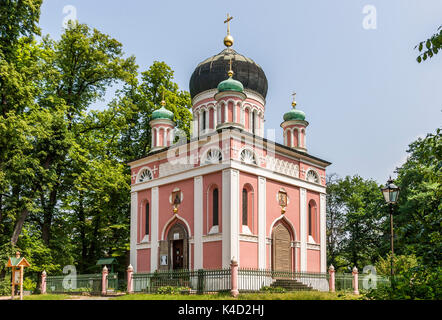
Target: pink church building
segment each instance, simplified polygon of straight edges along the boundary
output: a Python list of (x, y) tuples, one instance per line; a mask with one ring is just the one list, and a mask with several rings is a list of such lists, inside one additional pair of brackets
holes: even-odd
[(187, 269), (191, 270), (228, 268), (232, 259), (236, 260), (241, 268), (250, 268), (305, 272), (326, 272), (326, 188), (325, 169), (331, 163), (308, 154), (306, 134), (308, 125), (305, 113), (297, 109), (294, 99), (291, 110), (284, 114), (281, 125), (284, 144), (275, 143), (275, 130), (264, 130), (266, 99), (268, 84), (264, 71), (254, 61), (232, 49), (233, 39), (229, 34), (224, 41), (227, 48), (197, 65), (190, 79), (190, 91), (192, 99), (193, 124), (191, 140), (181, 138), (173, 144), (178, 134), (174, 117), (163, 100), (161, 108), (153, 112), (150, 124), (152, 132), (152, 149), (146, 156), (129, 163), (132, 176), (131, 193), (130, 262), (136, 272), (153, 272), (157, 270)]

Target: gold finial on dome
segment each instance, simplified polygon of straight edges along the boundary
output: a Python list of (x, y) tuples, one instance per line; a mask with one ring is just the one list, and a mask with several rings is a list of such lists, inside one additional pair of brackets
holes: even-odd
[(227, 34), (225, 38), (224, 39), (224, 44), (226, 47), (230, 47), (233, 45), (234, 41), (233, 37), (230, 34), (230, 21), (234, 18), (227, 14), (227, 19), (223, 22), (226, 23), (227, 23)]
[(160, 106), (165, 106), (166, 104), (166, 102), (164, 96), (164, 92), (165, 90), (163, 86), (162, 99), (162, 100), (160, 104), (162, 105)]
[(293, 108), (295, 108), (297, 104), (295, 100), (296, 92), (295, 92), (291, 95), (293, 96), (293, 100), (292, 104)]
[(233, 77), (234, 73), (232, 69), (232, 59), (230, 56), (230, 63), (229, 61), (230, 67), (230, 68), (228, 72), (228, 76), (231, 77)]

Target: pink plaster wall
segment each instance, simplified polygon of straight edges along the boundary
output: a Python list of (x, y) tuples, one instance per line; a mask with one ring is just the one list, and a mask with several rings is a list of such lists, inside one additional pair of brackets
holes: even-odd
[(214, 241), (212, 242), (207, 242), (203, 243), (203, 268), (211, 269), (220, 268), (222, 267), (222, 242), (220, 241)]
[(240, 266), (246, 268), (258, 268), (258, 244), (253, 242), (241, 241), (240, 242)]
[(150, 271), (151, 259), (150, 249), (140, 249), (138, 250), (137, 251), (137, 272), (146, 272)]
[(310, 272), (320, 272), (320, 251), (318, 250), (311, 250), (307, 249), (307, 271)]

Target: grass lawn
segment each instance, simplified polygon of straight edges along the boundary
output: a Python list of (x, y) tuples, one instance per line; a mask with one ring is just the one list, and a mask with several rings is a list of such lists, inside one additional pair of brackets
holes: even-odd
[(359, 299), (359, 297), (348, 293), (335, 293), (311, 291), (294, 291), (296, 292), (278, 293), (254, 293), (240, 294), (237, 299), (234, 298), (227, 294), (185, 295), (140, 294), (133, 294), (112, 298), (110, 300), (352, 300)]

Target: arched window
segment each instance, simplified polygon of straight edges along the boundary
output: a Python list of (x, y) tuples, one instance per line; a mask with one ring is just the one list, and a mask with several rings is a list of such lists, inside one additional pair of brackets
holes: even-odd
[(241, 151), (240, 157), (240, 161), (246, 164), (252, 164), (256, 165), (257, 163), (255, 155), (252, 151), (248, 149), (245, 149)]
[(204, 164), (212, 164), (221, 163), (222, 159), (222, 153), (220, 149), (218, 148), (212, 148), (208, 150), (202, 162)]
[(242, 193), (242, 225), (247, 226), (248, 224), (248, 192), (246, 188), (243, 188)]
[(308, 209), (308, 235), (315, 239), (316, 235), (316, 217), (317, 211), (316, 204), (313, 200), (309, 202)]
[(306, 175), (306, 180), (310, 182), (319, 183), (319, 178), (317, 173), (313, 170), (309, 170)]
[(154, 179), (153, 178), (152, 172), (147, 168), (143, 169), (139, 175), (138, 182), (144, 182), (150, 180)]
[(206, 130), (207, 126), (206, 119), (206, 113), (207, 113), (205, 109), (202, 114), (202, 130)]
[(255, 134), (256, 124), (256, 112), (255, 110), (252, 114), (252, 133)]
[(213, 204), (212, 213), (213, 226), (218, 226), (219, 224), (219, 193), (217, 188), (213, 190), (213, 201), (212, 206)]
[(150, 209), (149, 202), (146, 202), (145, 209), (145, 235), (149, 235), (149, 223)]

